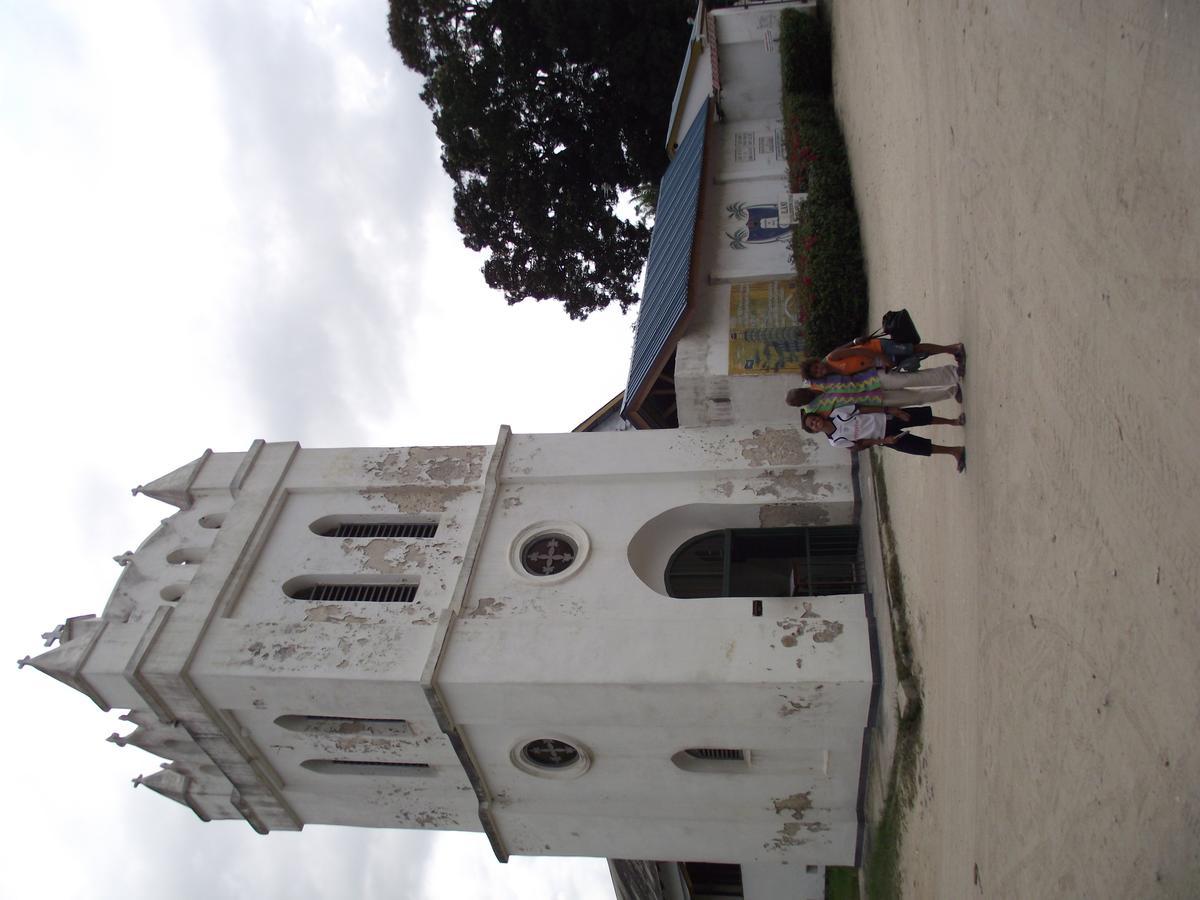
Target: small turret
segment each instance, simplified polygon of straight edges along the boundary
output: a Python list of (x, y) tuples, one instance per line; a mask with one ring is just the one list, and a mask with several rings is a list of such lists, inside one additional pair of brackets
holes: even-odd
[(189, 510), (195, 501), (190, 490), (204, 464), (212, 454), (212, 449), (206, 449), (202, 455), (195, 460), (153, 481), (148, 485), (140, 485), (132, 489), (132, 495), (143, 494), (174, 506), (182, 510)]

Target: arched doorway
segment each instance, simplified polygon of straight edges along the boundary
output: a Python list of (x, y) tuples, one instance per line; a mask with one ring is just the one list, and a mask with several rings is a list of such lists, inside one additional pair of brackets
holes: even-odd
[(668, 596), (680, 598), (722, 597), (816, 596), (861, 593), (864, 587), (863, 569), (859, 549), (859, 529), (852, 525), (815, 527), (724, 529), (711, 531), (689, 539), (676, 550), (667, 564), (665, 579)]

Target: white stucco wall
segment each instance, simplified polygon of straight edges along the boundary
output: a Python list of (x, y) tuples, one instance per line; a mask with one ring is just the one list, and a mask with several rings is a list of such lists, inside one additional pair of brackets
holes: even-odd
[(735, 285), (746, 282), (791, 281), (795, 278), (789, 238), (759, 244), (735, 239), (746, 218), (738, 218), (738, 211), (757, 204), (776, 204), (787, 186), (783, 163), (756, 151), (754, 160), (737, 160), (737, 145), (774, 143), (781, 138), (782, 125), (779, 120), (758, 120), (754, 122), (716, 125), (713, 152), (720, 151), (715, 183), (706, 185), (697, 236), (699, 265), (692, 282), (693, 313), (676, 347), (675, 380), (680, 425), (684, 427), (748, 422), (796, 422), (795, 412), (783, 400), (788, 389), (805, 383), (796, 372), (737, 374), (730, 361), (731, 293)]
[[(749, 598), (672, 599), (637, 571), (661, 572), (678, 541), (720, 526), (754, 527), (789, 505), (823, 521), (849, 522), (853, 513), (853, 491), (839, 457), (795, 430), (684, 429), (621, 435), (515, 436), (504, 461), (499, 500), (483, 543), (465, 614), (453, 632), (439, 678), (444, 695), (499, 799), (494, 811), (506, 842), (517, 852), (720, 861), (852, 861), (858, 829), (855, 810), (862, 739), (871, 694), (870, 635), (862, 597), (764, 598), (764, 616), (753, 617)], [(590, 536), (589, 556), (574, 575), (543, 587), (511, 565), (513, 547), (530, 525), (567, 521)], [(594, 759), (589, 771), (566, 784), (517, 770), (509, 760), (524, 742), (544, 734), (587, 748)], [(750, 766), (737, 774), (690, 773), (673, 764), (671, 756), (690, 747), (735, 747), (749, 751)], [(668, 539), (656, 541), (646, 534), (647, 523), (663, 523)], [(691, 523), (662, 515), (672, 510), (696, 511)], [(651, 561), (636, 564), (640, 541), (650, 545)]]
[[(245, 817), (262, 830), (321, 823), (480, 830), (480, 797), (487, 798), (493, 841), (510, 852), (747, 862), (852, 861), (857, 837), (856, 798), (862, 736), (871, 696), (870, 629), (862, 597), (763, 598), (763, 616), (752, 616), (750, 598), (676, 599), (666, 596), (660, 574), (677, 543), (712, 528), (845, 523), (853, 519), (855, 493), (846, 468), (826, 444), (792, 429), (734, 427), (650, 432), (514, 436), (498, 452), (487, 447), (302, 451), (296, 444), (258, 444), (246, 454), (211, 454), (173, 481), (146, 488), (185, 504), (130, 557), (102, 618), (78, 621), (63, 643), (32, 663), (90, 693), (104, 707), (129, 708), (137, 729), (125, 739), (174, 761), (145, 783), (212, 819)], [(412, 603), (320, 603), (286, 596), (283, 587), (298, 576), (420, 582)], [(548, 521), (584, 536), (587, 557), (562, 576), (543, 581), (512, 563), (525, 538)], [(320, 538), (311, 525), (324, 517), (366, 514), (439, 518), (434, 538)], [(514, 764), (514, 752), (538, 737), (558, 737), (584, 749), (592, 766), (575, 779), (551, 779)], [(682, 769), (672, 758), (690, 747), (729, 747), (746, 751), (745, 771), (713, 772)], [(313, 771), (313, 762), (422, 763), (422, 770)], [(296, 731), (281, 716), (339, 717), (344, 730)], [(391, 723), (383, 733), (357, 723), (367, 718)], [(431, 685), (443, 707), (431, 707)]]
[[(787, 389), (804, 383), (795, 371), (746, 374), (730, 363), (731, 289), (736, 285), (766, 282), (790, 282), (796, 279), (789, 234), (771, 241), (755, 241), (748, 225), (751, 208), (776, 205), (787, 190), (781, 114), (781, 75), (777, 41), (780, 12), (789, 7), (814, 12), (816, 3), (797, 2), (715, 10), (711, 13), (705, 38), (717, 43), (720, 90), (720, 115), (712, 129), (708, 151), (713, 157), (709, 180), (703, 185), (703, 204), (698, 225), (698, 270), (694, 272), (691, 287), (692, 314), (676, 346), (675, 381), (681, 427), (742, 423), (794, 422), (796, 413), (782, 401)], [(693, 68), (682, 92), (695, 109), (711, 91), (712, 67), (708, 57)]]

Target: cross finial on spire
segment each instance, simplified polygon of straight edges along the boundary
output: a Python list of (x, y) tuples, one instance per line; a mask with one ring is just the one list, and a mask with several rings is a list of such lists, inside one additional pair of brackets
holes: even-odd
[(55, 628), (48, 632), (41, 634), (45, 647), (51, 647), (56, 641), (61, 643), (65, 628), (65, 624), (58, 624)]

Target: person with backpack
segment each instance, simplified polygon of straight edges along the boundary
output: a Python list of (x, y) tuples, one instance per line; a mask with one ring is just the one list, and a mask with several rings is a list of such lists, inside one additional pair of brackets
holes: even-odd
[(961, 342), (949, 345), (901, 342), (885, 338), (857, 338), (851, 342), (833, 350), (822, 359), (808, 358), (801, 362), (801, 373), (809, 380), (834, 375), (851, 376), (872, 368), (890, 370), (908, 357), (946, 354), (955, 356), (959, 377), (965, 375), (965, 347)]

